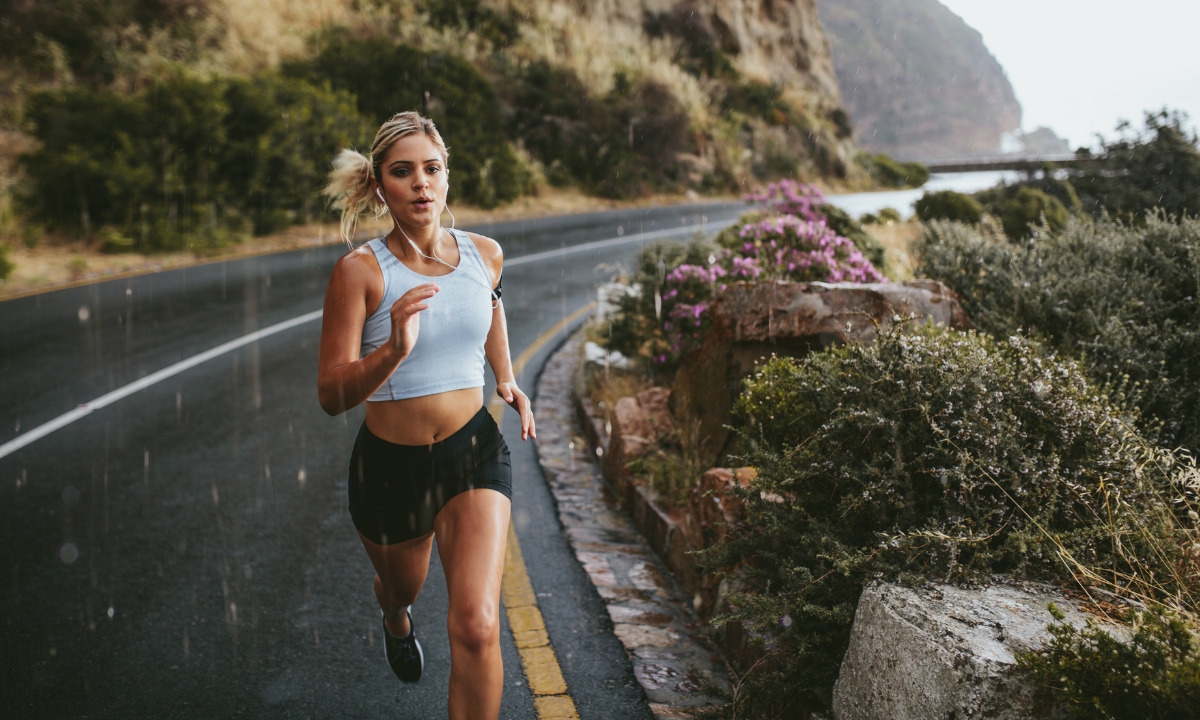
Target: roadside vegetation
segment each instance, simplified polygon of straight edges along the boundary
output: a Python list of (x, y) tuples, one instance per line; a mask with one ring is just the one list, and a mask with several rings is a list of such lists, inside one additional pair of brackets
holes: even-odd
[[(833, 347), (798, 358), (768, 358), (745, 382), (731, 423), (739, 439), (734, 461), (756, 468), (748, 487), (731, 490), (746, 512), (726, 533), (726, 541), (701, 553), (702, 566), (736, 587), (730, 610), (713, 618), (713, 624), (742, 623), (761, 659), (742, 669), (723, 715), (734, 718), (804, 717), (827, 709), (862, 587), (877, 579), (913, 585), (929, 581), (992, 582), (996, 575), (1055, 583), (1069, 594), (1108, 593), (1095, 609), (1130, 629), (1119, 639), (1099, 625), (1079, 629), (1054, 620), (1048, 646), (1018, 659), (1021, 667), (1047, 688), (1068, 718), (1200, 718), (1200, 474), (1193, 455), (1200, 450), (1200, 343), (1197, 301), (1200, 296), (1200, 152), (1175, 113), (1148, 114), (1144, 131), (1107, 144), (1105, 161), (976, 193), (928, 193), (917, 205), (923, 228), (913, 247), (917, 276), (939, 280), (956, 292), (975, 329), (965, 332), (903, 325), (881, 334), (873, 345)], [(661, 386), (704, 340), (708, 308), (729, 281), (830, 280), (831, 266), (780, 262), (806, 247), (791, 227), (815, 220), (831, 228), (817, 195), (786, 183), (755, 192), (760, 208), (707, 244), (647, 247), (630, 279), (641, 291), (627, 294), (609, 326), (595, 330), (598, 340), (630, 357)], [(684, 498), (694, 484), (685, 432), (657, 451), (678, 460), (643, 466), (658, 491)], [(896, 221), (890, 213), (861, 219), (873, 225)], [(840, 279), (867, 280), (839, 264)]]

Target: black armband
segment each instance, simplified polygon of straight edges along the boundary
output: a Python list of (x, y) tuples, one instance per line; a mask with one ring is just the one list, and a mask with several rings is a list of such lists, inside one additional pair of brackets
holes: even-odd
[(495, 299), (498, 300), (502, 297), (502, 287), (503, 273), (501, 273), (496, 285), (493, 289), (493, 294)]

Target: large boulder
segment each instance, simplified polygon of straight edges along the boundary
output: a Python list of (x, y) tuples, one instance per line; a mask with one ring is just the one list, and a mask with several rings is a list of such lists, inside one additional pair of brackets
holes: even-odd
[(920, 280), (901, 283), (856, 284), (850, 283), (741, 282), (729, 285), (710, 308), (713, 326), (700, 349), (688, 356), (676, 376), (671, 403), (677, 421), (697, 429), (701, 460), (710, 465), (722, 464), (729, 446), (732, 403), (741, 390), (741, 383), (760, 360), (773, 354), (800, 356), (812, 350), (848, 342), (872, 342), (879, 330), (886, 329), (901, 321), (920, 324), (926, 322), (962, 329), (970, 325), (954, 293), (938, 281)]
[[(1034, 717), (1056, 717), (1051, 701), (1031, 680), (1016, 671), (1016, 654), (1040, 648), (1049, 637), (1046, 626), (1053, 621), (1047, 607), (1050, 602), (1060, 607), (1070, 624), (1083, 628), (1088, 617), (1073, 601), (1046, 587), (997, 585), (974, 589), (943, 585), (912, 589), (878, 582), (865, 588), (859, 601), (850, 640), (833, 693), (833, 709), (835, 720), (924, 720), (932, 718), (1011, 720)], [(1108, 628), (1118, 637), (1127, 635), (1122, 628)]]

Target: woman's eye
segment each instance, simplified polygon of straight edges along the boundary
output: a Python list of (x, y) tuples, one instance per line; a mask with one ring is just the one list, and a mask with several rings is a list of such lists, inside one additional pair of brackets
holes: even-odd
[(440, 171), (440, 167), (436, 166), (429, 166), (426, 171), (428, 173), (435, 173)]

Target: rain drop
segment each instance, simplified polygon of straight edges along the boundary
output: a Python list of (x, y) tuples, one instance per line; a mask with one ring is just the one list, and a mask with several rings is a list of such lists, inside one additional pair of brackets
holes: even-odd
[(302, 467), (298, 472), (297, 477), (298, 483), (302, 486), (306, 483), (306, 472)]
[(786, 614), (781, 618), (781, 624), (785, 629), (790, 628), (793, 623), (793, 620), (790, 615)]
[(107, 611), (107, 615), (110, 619), (114, 618), (115, 614), (115, 610), (114, 608), (110, 606)]
[(618, 225), (617, 230), (617, 235), (619, 236), (623, 236), (625, 232), (624, 227), (620, 225)]
[(62, 494), (63, 502), (69, 505), (74, 505), (79, 502), (81, 495), (80, 491), (74, 485), (68, 484)]
[(68, 542), (63, 545), (59, 551), (59, 555), (62, 562), (67, 565), (73, 564), (79, 558), (79, 552), (77, 547), (74, 543)]
[(77, 314), (80, 322), (83, 323), (87, 322), (90, 316), (90, 309), (85, 305), (80, 307)]

